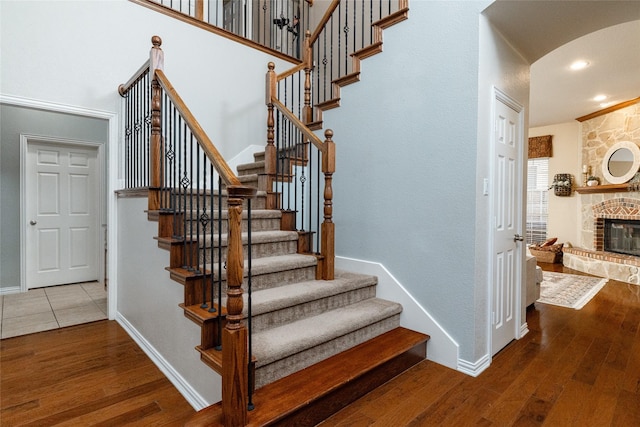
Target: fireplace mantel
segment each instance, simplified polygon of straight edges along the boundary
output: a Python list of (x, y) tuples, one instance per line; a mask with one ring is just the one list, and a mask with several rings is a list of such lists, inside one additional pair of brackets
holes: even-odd
[(581, 194), (609, 193), (616, 192), (620, 192), (629, 191), (629, 184), (605, 184), (607, 185), (588, 186), (575, 188), (575, 191)]

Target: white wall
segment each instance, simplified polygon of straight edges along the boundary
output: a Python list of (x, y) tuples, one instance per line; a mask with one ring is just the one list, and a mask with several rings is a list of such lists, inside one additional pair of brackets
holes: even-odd
[[(583, 185), (581, 154), (582, 147), (580, 131), (580, 124), (576, 122), (569, 122), (529, 129), (529, 137), (548, 135), (552, 135), (552, 156), (549, 160), (549, 184), (553, 182), (554, 175), (560, 173), (568, 173), (574, 176), (574, 187)], [(548, 237), (557, 237), (559, 242), (570, 243), (580, 247), (579, 235), (581, 212), (580, 195), (574, 191), (570, 196), (554, 196), (553, 190), (549, 190), (549, 199)]]
[[(341, 108), (324, 113), (325, 124), (335, 131), (337, 162), (334, 178), (334, 211), (337, 237), (336, 254), (341, 257), (365, 260), (383, 265), (460, 345), (460, 357), (470, 360), (476, 360), (476, 320), (477, 302), (476, 250), (486, 253), (486, 240), (476, 242), (478, 110), (479, 13), (489, 2), (416, 2), (411, 2), (410, 19), (384, 31), (384, 53), (366, 59), (362, 64), (362, 82), (342, 88)], [(482, 288), (486, 290), (486, 278), (480, 278)], [(485, 322), (479, 327), (486, 338)], [(417, 42), (437, 39), (437, 43)]]
[(20, 134), (51, 136), (106, 144), (108, 140), (108, 122), (104, 120), (11, 105), (0, 104), (0, 115), (2, 123), (0, 127), (0, 168), (1, 172), (0, 190), (0, 293), (4, 290), (19, 291), (21, 283), (20, 244), (20, 182), (21, 178), (20, 165)]
[(147, 206), (147, 198), (120, 198), (118, 202), (118, 231), (120, 243), (118, 257), (118, 287), (117, 319), (127, 330), (195, 408), (200, 409), (221, 399), (221, 380), (219, 375), (201, 361), (195, 346), (200, 344), (200, 327), (185, 317), (182, 309), (177, 306), (184, 301), (184, 289), (182, 285), (170, 279), (165, 267), (169, 264), (169, 252), (159, 248), (153, 237), (157, 235), (158, 223), (147, 220), (146, 210)]
[(231, 158), (249, 144), (264, 144), (266, 121), (266, 108), (264, 104), (264, 80), (268, 61), (274, 61), (279, 71), (289, 68), (285, 62), (265, 54), (124, 0), (96, 1), (22, 1), (2, 0), (0, 22), (1, 61), (0, 66), (0, 94), (10, 95), (111, 112), (119, 112), (121, 99), (117, 92), (118, 85), (127, 81), (148, 57), (153, 34), (161, 36), (165, 55), (165, 72), (223, 155)]
[[(493, 222), (491, 216), (491, 196), (483, 195), (483, 179), (487, 178), (491, 182), (491, 167), (493, 122), (492, 111), (494, 87), (511, 98), (524, 108), (524, 121), (522, 129), (522, 154), (523, 174), (526, 169), (527, 138), (530, 72), (528, 62), (495, 30), (484, 16), (480, 16), (480, 58), (479, 75), (477, 168), (476, 191), (476, 282), (475, 295), (477, 308), (476, 313), (476, 339), (474, 346), (476, 359), (471, 360), (473, 369), (479, 369), (483, 360), (487, 361), (490, 355), (490, 350), (487, 346), (489, 339), (489, 328), (490, 288), (493, 280), (491, 267), (492, 259), (488, 245), (493, 236)], [(523, 181), (522, 201), (523, 205), (521, 220), (522, 229), (520, 234), (524, 234), (526, 198), (526, 177)], [(521, 324), (526, 322), (526, 313), (524, 305), (520, 310)], [(521, 290), (525, 283), (524, 263), (520, 278)], [(524, 262), (524, 249), (521, 255)]]

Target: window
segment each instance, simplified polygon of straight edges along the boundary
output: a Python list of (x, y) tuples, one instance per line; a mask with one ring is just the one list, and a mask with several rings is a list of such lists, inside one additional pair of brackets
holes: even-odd
[(547, 233), (549, 181), (548, 168), (549, 158), (537, 158), (528, 160), (527, 200), (526, 229), (526, 240), (527, 244), (542, 242), (547, 239)]

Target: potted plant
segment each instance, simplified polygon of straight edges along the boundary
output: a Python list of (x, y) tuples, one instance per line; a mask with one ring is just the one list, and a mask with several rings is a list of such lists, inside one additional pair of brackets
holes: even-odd
[(587, 179), (587, 185), (590, 186), (595, 186), (599, 185), (599, 178), (595, 176), (589, 176)]

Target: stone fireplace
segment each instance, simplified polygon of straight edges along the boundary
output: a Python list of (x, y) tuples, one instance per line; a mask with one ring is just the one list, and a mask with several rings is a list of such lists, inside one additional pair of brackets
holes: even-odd
[[(596, 275), (635, 284), (640, 284), (640, 257), (636, 255), (640, 252), (640, 199), (628, 197), (628, 193), (603, 194), (583, 195), (583, 204), (582, 209), (583, 215), (582, 248), (564, 248), (564, 265), (577, 270)], [(604, 246), (612, 244), (606, 240), (612, 238), (611, 233), (606, 233), (606, 224), (613, 221), (615, 225), (613, 233), (616, 240), (614, 244), (618, 250), (609, 250)]]
[[(640, 147), (640, 103), (635, 100), (576, 119), (581, 122), (582, 144), (582, 163), (589, 173), (601, 178), (601, 185), (583, 190), (577, 189), (580, 209), (578, 216), (578, 240), (564, 249), (563, 264), (573, 269), (595, 275), (640, 285), (640, 256), (633, 249), (625, 250), (635, 246), (640, 240), (634, 240), (637, 233), (626, 228), (628, 221), (640, 221), (640, 193), (637, 186), (621, 185), (609, 185), (618, 183), (609, 182), (602, 170), (603, 160), (614, 144), (623, 141), (631, 141)], [(605, 223), (609, 220), (619, 221), (616, 227), (621, 250), (605, 250)]]

